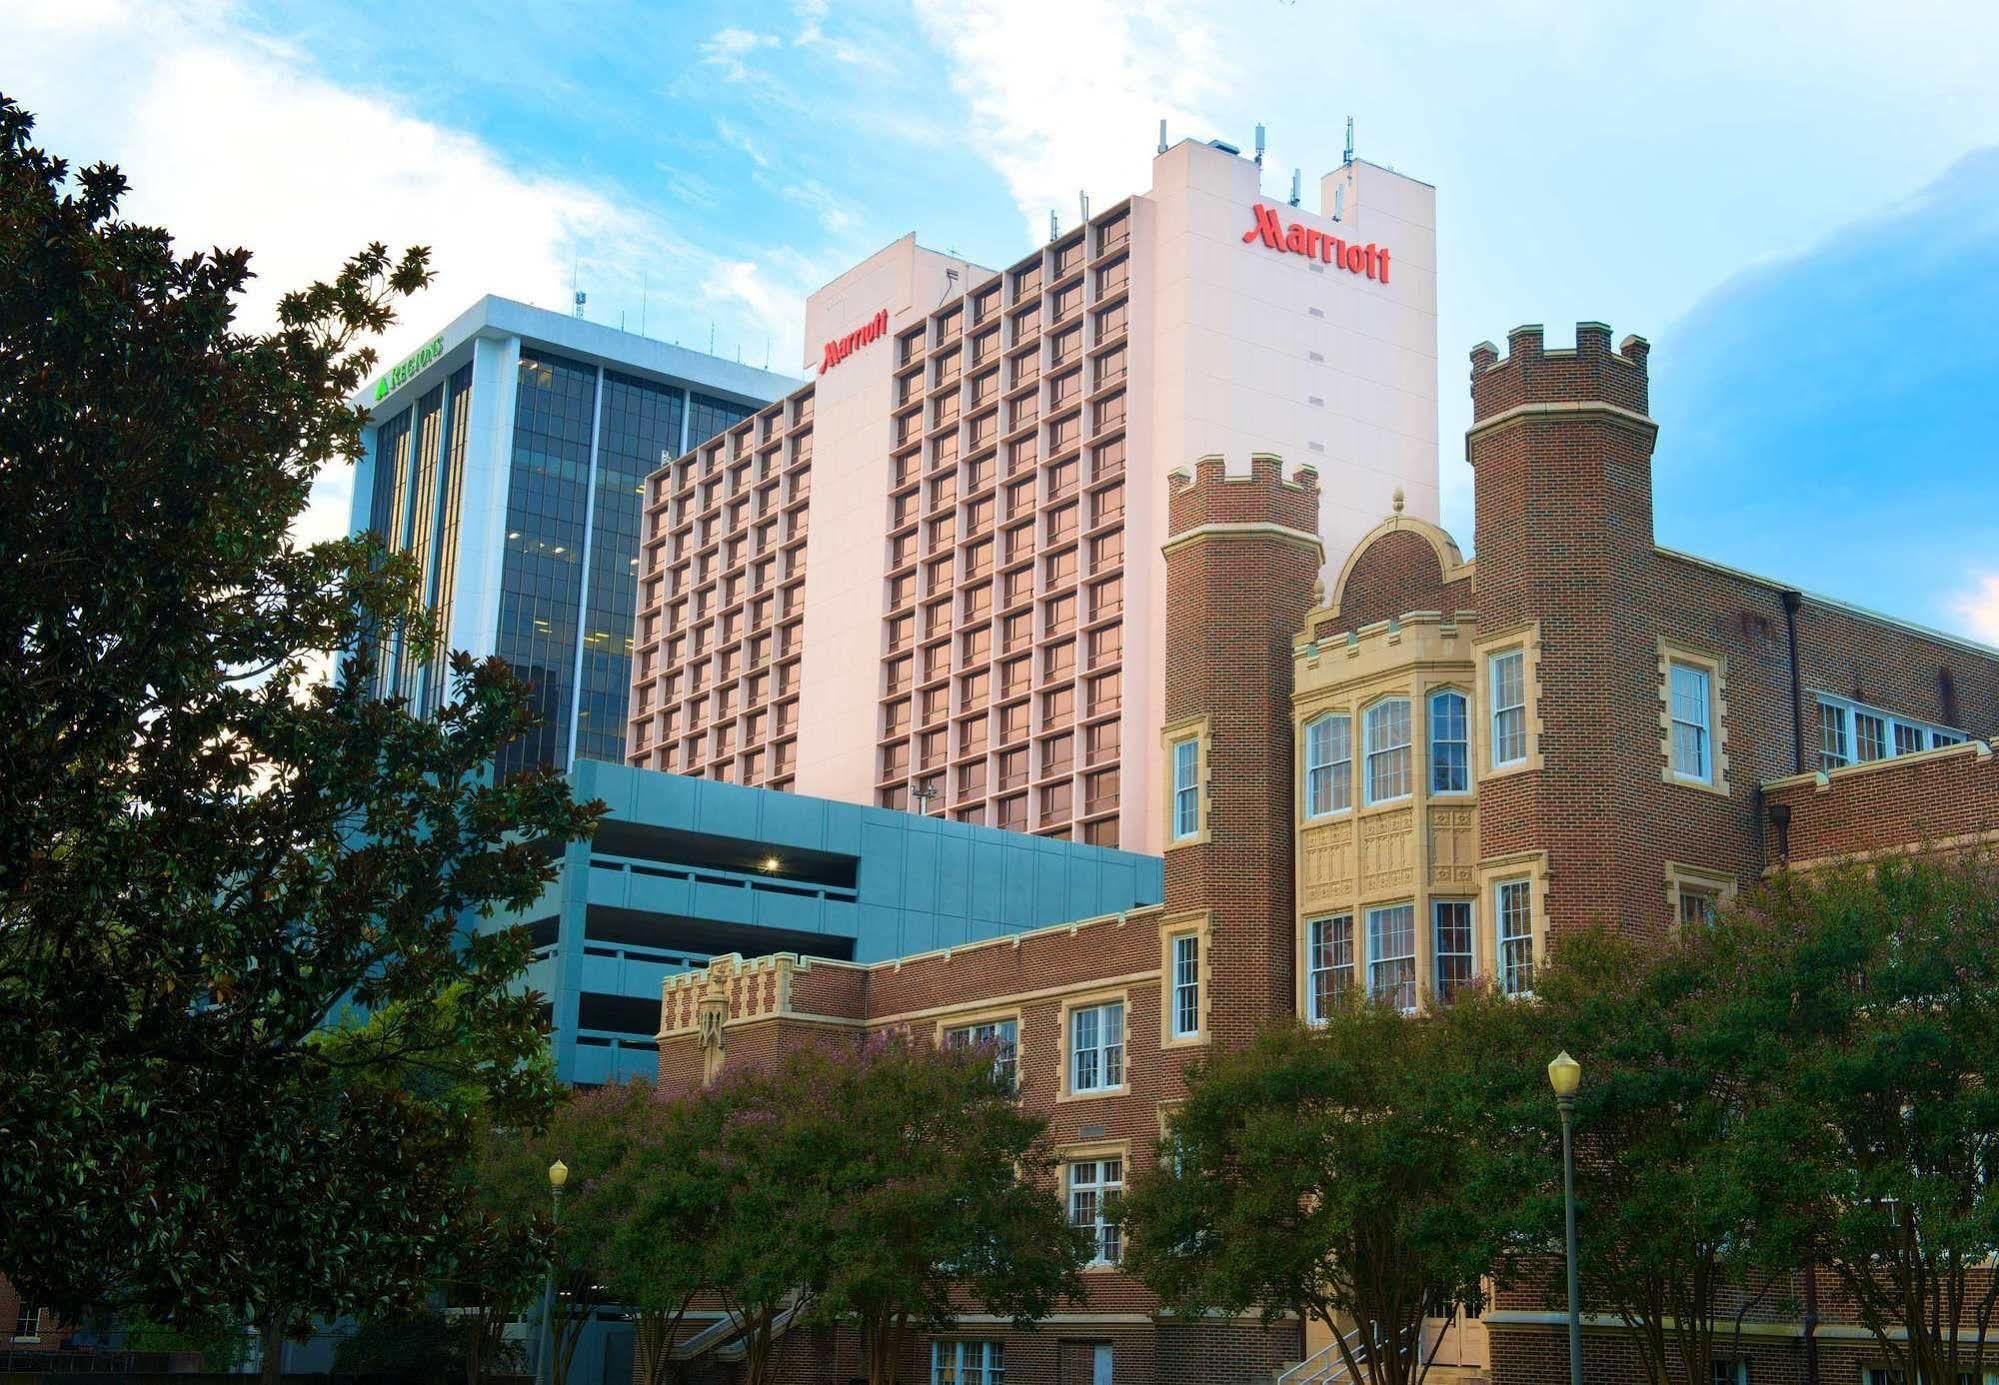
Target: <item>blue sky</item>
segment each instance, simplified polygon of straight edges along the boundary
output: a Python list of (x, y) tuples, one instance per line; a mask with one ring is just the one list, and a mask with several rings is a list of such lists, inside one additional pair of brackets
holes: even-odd
[[(775, 4), (396, 4), (333, 0), (0, 0), (0, 88), (41, 115), (43, 137), (64, 154), (120, 161), (137, 184), (128, 208), (190, 243), (247, 243), (265, 276), (250, 314), (368, 238), (435, 246), (440, 283), (384, 348), (390, 356), (488, 289), (563, 307), (574, 275), (597, 319), (798, 371), (802, 296), (903, 232), (992, 265), (1017, 257), (1085, 188), (1102, 205), (1143, 186), (1159, 117), (1178, 135), (1247, 140), (1256, 120), (1270, 125), (1270, 188), (1338, 161), (1344, 117), (1356, 117), (1359, 153), (1438, 185), (1444, 521), (1470, 545), (1465, 352), (1529, 320), (1560, 342), (1579, 318), (1652, 339), (1660, 540), (1900, 615), (1999, 642), (1999, 115), (1999, 4), (1827, 0), (1584, 7), (1538, 0), (1411, 6), (1326, 0), (796, 0)], [(329, 476), (308, 531), (338, 528), (346, 478)]]

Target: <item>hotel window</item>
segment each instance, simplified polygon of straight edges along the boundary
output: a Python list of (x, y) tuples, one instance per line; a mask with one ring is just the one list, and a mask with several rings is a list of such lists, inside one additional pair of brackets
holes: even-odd
[(1524, 651), (1512, 650), (1491, 657), (1488, 666), (1488, 683), (1491, 702), (1491, 761), (1494, 769), (1522, 762), (1526, 759), (1526, 718), (1524, 680)]
[(1432, 782), (1429, 790), (1435, 794), (1459, 794), (1469, 791), (1469, 760), (1468, 729), (1465, 697), (1459, 692), (1446, 690), (1432, 694), (1429, 700), (1429, 721)]
[(994, 1053), (994, 1077), (1011, 1090), (1016, 1084), (1017, 1073), (1018, 1022), (1012, 1019), (986, 1021), (948, 1029), (945, 1033), (945, 1047), (952, 1048), (991, 1046)]
[(1434, 993), (1439, 1003), (1449, 1003), (1459, 990), (1470, 984), (1475, 974), (1472, 904), (1470, 900), (1440, 900), (1433, 902), (1433, 950), (1435, 969)]
[(1074, 413), (1064, 418), (1056, 421), (1050, 425), (1049, 444), (1051, 453), (1060, 452), (1073, 447), (1078, 443), (1081, 429), (1080, 417)]
[(1043, 675), (1044, 681), (1052, 682), (1070, 678), (1074, 675), (1076, 647), (1074, 640), (1066, 640), (1045, 648), (1043, 658), (1044, 662)]
[[(1032, 639), (1032, 620), (1030, 612), (1022, 611), (1007, 616), (1002, 623), (1002, 651), (1010, 652), (1021, 648)], [(1011, 595), (1008, 604), (1013, 604)]]
[(1090, 589), (1090, 618), (1092, 621), (1122, 612), (1122, 582), (1118, 577), (1094, 584)]
[(1061, 247), (1056, 251), (1054, 271), (1056, 275), (1061, 276), (1072, 272), (1081, 266), (1084, 253), (1084, 242), (1080, 237)]
[(1092, 432), (1104, 432), (1122, 425), (1126, 416), (1126, 395), (1122, 390), (1096, 403), (1093, 409), (1093, 421)]
[(1088, 640), (1088, 656), (1090, 668), (1096, 669), (1117, 661), (1121, 656), (1121, 626), (1113, 625), (1092, 631)]
[(983, 754), (987, 747), (987, 718), (983, 713), (967, 720), (960, 725), (960, 754)]
[(1044, 601), (1044, 632), (1048, 637), (1067, 633), (1074, 627), (1076, 599), (1072, 593)]
[(1118, 722), (1113, 721), (1087, 727), (1085, 733), (1085, 747), (1086, 763), (1094, 765), (1118, 756), (1121, 746), (1120, 728)]
[(1123, 437), (1118, 437), (1095, 447), (1092, 451), (1093, 463), (1092, 480), (1101, 481), (1122, 475), (1125, 469), (1126, 442)]
[(1001, 752), (998, 761), (998, 787), (1002, 790), (1017, 788), (1027, 781), (1027, 751), (1023, 749)]
[(1051, 359), (1051, 366), (1065, 365), (1080, 353), (1082, 346), (1082, 328), (1076, 327), (1062, 332), (1053, 336), (1050, 341)]
[(1370, 999), (1390, 1004), (1405, 1012), (1413, 1012), (1416, 1004), (1416, 979), (1414, 905), (1399, 905), (1368, 910), (1368, 992)]
[(1114, 767), (1085, 776), (1085, 814), (1097, 814), (1117, 808), (1120, 802), (1120, 771)]
[(919, 712), (921, 723), (927, 725), (943, 720), (948, 712), (948, 688), (938, 687), (925, 690), (920, 696)]
[(1075, 693), (1072, 687), (1047, 692), (1042, 695), (1042, 707), (1041, 726), (1045, 731), (1069, 726), (1073, 722)]
[(1071, 1091), (1077, 1093), (1104, 1091), (1122, 1087), (1124, 1079), (1124, 1003), (1119, 1001), (1073, 1010), (1070, 1016), (1071, 1053), (1070, 1058)]
[(1094, 717), (1118, 710), (1121, 705), (1121, 672), (1114, 671), (1096, 676), (1086, 680), (1088, 697), (1088, 715)]
[(931, 1385), (1003, 1385), (1005, 1378), (1005, 1360), (1003, 1343), (996, 1341), (938, 1341), (932, 1343)]
[(891, 736), (902, 734), (909, 729), (911, 703), (906, 697), (889, 702), (885, 710), (885, 733)]
[(1099, 296), (1106, 297), (1123, 289), (1128, 282), (1130, 263), (1127, 257), (1109, 265), (1104, 266), (1097, 271), (1097, 289)]
[(1707, 782), (1712, 780), (1710, 708), (1711, 673), (1706, 668), (1673, 661), (1669, 666), (1669, 690), (1671, 725), (1671, 766), (1674, 774), (1681, 778)]
[(1121, 565), (1124, 553), (1124, 537), (1121, 530), (1095, 536), (1089, 541), (1090, 565), (1092, 572), (1099, 572)]
[(1125, 330), (1128, 314), (1128, 303), (1120, 302), (1112, 307), (1101, 311), (1096, 316), (1096, 337), (1100, 341)]
[(1030, 679), (1030, 659), (1024, 655), (1004, 662), (1001, 666), (1002, 697), (1012, 697), (1024, 693), (1028, 690)]
[(992, 539), (986, 539), (969, 546), (964, 552), (965, 576), (968, 581), (983, 578), (991, 573), (994, 547)]
[(1172, 831), (1175, 842), (1194, 838), (1199, 830), (1199, 741), (1197, 736), (1189, 736), (1173, 742), (1170, 748), (1172, 772)]
[(1091, 496), (1092, 528), (1121, 518), (1124, 513), (1124, 487), (1120, 484), (1110, 486)]
[(1410, 726), (1409, 701), (1398, 698), (1376, 704), (1365, 712), (1366, 802), (1371, 805), (1409, 796), (1412, 790), (1410, 768)]
[(1057, 322), (1066, 319), (1079, 310), (1083, 302), (1084, 286), (1080, 281), (1058, 290), (1054, 298), (1053, 317)]
[(1074, 458), (1051, 465), (1047, 470), (1046, 480), (1048, 500), (1052, 502), (1063, 499), (1075, 491), (1078, 478), (1078, 463)]
[(1312, 920), (1308, 926), (1308, 1018), (1316, 1023), (1326, 1020), (1336, 998), (1346, 993), (1353, 986), (1355, 963), (1353, 941), (1353, 920), (1350, 914)]
[(1122, 1160), (1110, 1159), (1080, 1161), (1069, 1165), (1069, 1215), (1071, 1224), (1092, 1234), (1095, 1249), (1090, 1263), (1094, 1265), (1115, 1265), (1121, 1261), (1121, 1227), (1108, 1217), (1123, 1188)]
[(972, 711), (983, 709), (987, 703), (989, 683), (989, 673), (983, 669), (964, 676), (962, 680), (961, 701), (961, 710)]
[(1307, 724), (1305, 738), (1306, 751), (1305, 784), (1308, 817), (1319, 817), (1351, 808), (1352, 741), (1350, 716), (1342, 714), (1322, 716)]
[(1503, 994), (1517, 996), (1532, 994), (1533, 984), (1533, 948), (1531, 880), (1500, 881), (1495, 890), (1496, 955), (1499, 989)]
[(1000, 734), (1002, 742), (1011, 743), (1025, 738), (1028, 727), (1028, 710), (1025, 702), (1003, 708), (1000, 712)]
[(1055, 377), (1051, 383), (1050, 408), (1059, 408), (1072, 402), (1080, 396), (1082, 376), (1079, 368)]
[(909, 766), (909, 748), (907, 742), (898, 742), (885, 748), (882, 752), (882, 761), (880, 777), (884, 779), (894, 779), (906, 777)]
[(992, 496), (984, 496), (970, 503), (967, 509), (967, 536), (982, 534), (992, 525), (994, 511), (994, 500)]
[(990, 655), (991, 631), (989, 626), (966, 632), (961, 636), (960, 667), (986, 662)]
[(1045, 586), (1052, 589), (1068, 585), (1075, 580), (1077, 572), (1077, 550), (1072, 547), (1051, 555), (1044, 560)]
[(1041, 742), (1041, 776), (1046, 777), (1057, 774), (1068, 775), (1073, 769), (1073, 733), (1066, 733), (1047, 738)]
[(1187, 1038), (1199, 1034), (1199, 939), (1197, 933), (1175, 936), (1171, 941), (1171, 1035), (1175, 1038)]
[(1128, 241), (1130, 233), (1129, 213), (1121, 213), (1113, 219), (1105, 222), (1098, 228), (1098, 255), (1110, 253)]
[(1012, 798), (1001, 800), (995, 805), (995, 823), (1000, 830), (1021, 831), (1026, 828), (1026, 801), (1024, 796), (1017, 796)]
[(1043, 826), (1057, 825), (1066, 822), (1072, 814), (1072, 786), (1066, 782), (1044, 786), (1040, 791), (1041, 802), (1040, 819)]

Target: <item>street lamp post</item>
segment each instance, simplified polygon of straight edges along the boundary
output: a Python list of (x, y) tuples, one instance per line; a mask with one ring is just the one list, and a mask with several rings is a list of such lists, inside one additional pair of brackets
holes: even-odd
[[(552, 1235), (549, 1261), (545, 1281), (539, 1349), (537, 1353), (536, 1385), (553, 1385), (554, 1323), (554, 1313), (556, 1290), (556, 1250)], [(559, 1158), (549, 1167), (548, 1176), (551, 1192), (551, 1233), (559, 1226), (560, 1205), (569, 1170)]]
[(1561, 1125), (1564, 1171), (1570, 1376), (1571, 1385), (1582, 1385), (1581, 1327), (1572, 1134), (1573, 1106), (1581, 1075), (1581, 1066), (1563, 1050), (1548, 1065), (1549, 1080), (1556, 1096)]

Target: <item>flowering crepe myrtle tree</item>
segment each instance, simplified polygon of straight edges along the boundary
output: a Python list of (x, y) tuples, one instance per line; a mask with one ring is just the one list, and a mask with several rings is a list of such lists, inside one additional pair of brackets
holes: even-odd
[[(494, 755), (532, 724), (529, 691), (500, 663), (453, 656), (446, 703), (429, 719), (373, 694), (376, 643), (395, 632), (420, 656), (432, 634), (418, 614), (415, 566), (371, 538), (302, 545), (292, 535), (316, 476), (359, 455), (362, 418), (351, 406), (397, 301), (428, 283), (427, 252), (367, 247), (328, 281), (283, 296), (273, 330), (246, 333), (233, 320), (251, 270), (244, 250), (178, 254), (166, 232), (119, 219), (126, 179), (103, 163), (77, 169), (33, 146), (29, 114), (0, 96), (0, 1074), (0, 1269), (31, 1297), (70, 1317), (111, 1301), (171, 1323), (261, 1319), (280, 1328), (422, 1295), (441, 1246), (468, 1127), (462, 1107), (357, 1081), (370, 1065), (411, 1060), (425, 1043), (461, 1054), (496, 1110), (546, 1107), (545, 1071), (518, 1061), (541, 1034), (540, 999), (515, 987), (529, 950), (521, 931), (476, 932), (472, 916), (531, 905), (553, 875), (545, 845), (587, 836), (599, 807), (574, 804), (561, 778), (541, 773), (494, 781)], [(451, 991), (451, 1023), (415, 1025), (357, 1060), (314, 1040), (338, 1005), (423, 1010)], [(346, 676), (317, 677), (330, 655)]]

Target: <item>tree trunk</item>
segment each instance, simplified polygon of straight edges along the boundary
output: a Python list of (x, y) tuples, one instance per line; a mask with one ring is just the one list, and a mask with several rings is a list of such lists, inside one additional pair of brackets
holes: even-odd
[(264, 1321), (259, 1324), (260, 1343), (261, 1347), (260, 1380), (264, 1385), (277, 1385), (282, 1376), (284, 1349), (284, 1337), (278, 1326), (284, 1316), (274, 1310), (265, 1315)]

